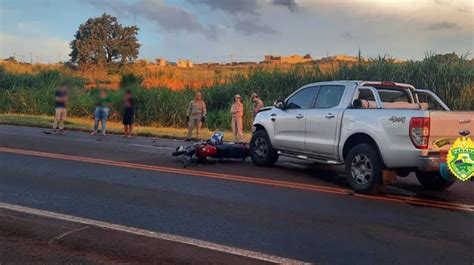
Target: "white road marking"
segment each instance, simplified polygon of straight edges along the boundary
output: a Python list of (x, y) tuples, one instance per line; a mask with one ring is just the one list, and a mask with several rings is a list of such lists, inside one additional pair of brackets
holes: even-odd
[(266, 254), (247, 250), (228, 246), (182, 236), (163, 233), (111, 223), (64, 214), (38, 209), (0, 202), (0, 209), (2, 209), (24, 213), (54, 219), (82, 224), (88, 226), (92, 226), (143, 236), (185, 244), (205, 249), (241, 256), (263, 261), (281, 264), (310, 264), (300, 261)]
[(51, 243), (55, 241), (55, 240), (59, 240), (69, 235), (77, 232), (82, 231), (90, 227), (91, 226), (84, 226), (82, 227), (68, 231), (57, 236), (48, 242), (49, 243)]

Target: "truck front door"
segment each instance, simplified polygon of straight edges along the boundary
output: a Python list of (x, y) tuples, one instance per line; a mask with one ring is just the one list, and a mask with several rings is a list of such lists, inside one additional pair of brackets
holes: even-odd
[(286, 100), (284, 108), (277, 111), (271, 115), (271, 119), (274, 124), (274, 147), (278, 149), (282, 149), (299, 151), (303, 151), (305, 147), (305, 123), (307, 111), (312, 107), (314, 98), (319, 87), (307, 87), (298, 91)]

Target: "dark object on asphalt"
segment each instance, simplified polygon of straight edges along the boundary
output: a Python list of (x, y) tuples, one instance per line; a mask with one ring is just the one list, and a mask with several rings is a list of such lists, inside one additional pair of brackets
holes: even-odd
[(66, 132), (66, 130), (62, 129), (64, 130), (50, 130), (52, 131), (47, 130), (43, 131), (43, 134), (48, 134), (46, 135), (55, 134), (53, 135), (59, 134), (63, 134), (63, 136)]
[(454, 178), (449, 180), (448, 179), (444, 179), (438, 172), (425, 172), (416, 170), (415, 173), (416, 173), (416, 177), (421, 184), (426, 188), (432, 190), (444, 190), (448, 188), (454, 184), (455, 183), (455, 179)]
[(250, 151), (248, 145), (244, 143), (223, 143), (223, 132), (215, 132), (211, 138), (204, 142), (196, 143), (190, 146), (185, 147), (181, 146), (177, 147), (175, 151), (171, 154), (174, 156), (180, 156), (184, 167), (186, 168), (193, 163), (204, 163), (208, 157), (219, 159), (240, 159), (244, 160), (250, 156)]

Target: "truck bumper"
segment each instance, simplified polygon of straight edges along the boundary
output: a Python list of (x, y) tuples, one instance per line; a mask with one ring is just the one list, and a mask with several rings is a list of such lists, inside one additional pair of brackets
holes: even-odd
[(446, 160), (438, 153), (433, 153), (426, 156), (419, 156), (417, 162), (417, 169), (421, 171), (435, 172), (439, 172), (439, 174), (443, 179), (451, 181), (456, 179), (456, 177), (450, 172), (446, 163)]
[(419, 156), (417, 160), (417, 166), (418, 170), (423, 171), (439, 171), (440, 167), (441, 159), (439, 154), (431, 154), (427, 156)]

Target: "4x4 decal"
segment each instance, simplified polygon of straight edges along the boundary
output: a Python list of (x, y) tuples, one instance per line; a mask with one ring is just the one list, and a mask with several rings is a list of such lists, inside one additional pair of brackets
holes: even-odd
[(394, 123), (401, 122), (401, 123), (405, 123), (406, 119), (406, 117), (400, 116), (402, 117), (393, 116), (389, 118), (389, 122), (390, 121)]

